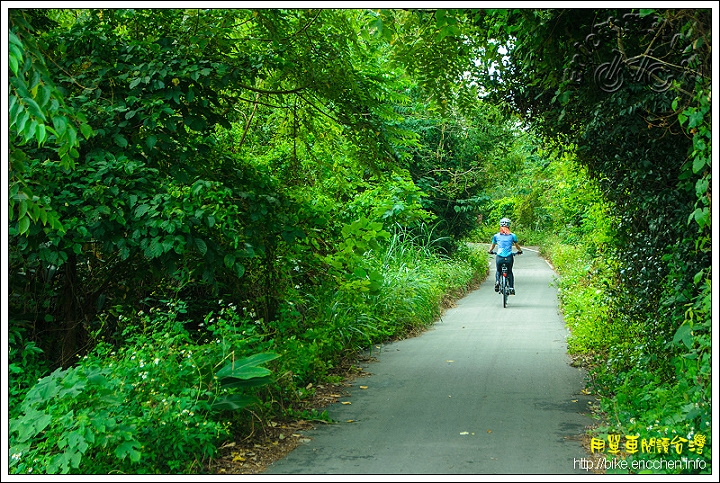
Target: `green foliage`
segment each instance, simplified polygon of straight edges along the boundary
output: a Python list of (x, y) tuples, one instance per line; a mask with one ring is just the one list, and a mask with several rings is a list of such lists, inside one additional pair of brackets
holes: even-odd
[(260, 402), (254, 391), (272, 382), (271, 371), (261, 365), (280, 357), (270, 351), (244, 356), (259, 347), (253, 326), (237, 314), (233, 306), (221, 307), (217, 316), (209, 315), (201, 325), (207, 324), (207, 328), (191, 335), (177, 318), (185, 311), (183, 304), (169, 303), (166, 312), (154, 311), (150, 314), (140, 314), (125, 321), (126, 344), (118, 348), (102, 343), (73, 367), (57, 370), (42, 379), (28, 391), (21, 405), (19, 414), (9, 422), (12, 473), (54, 474), (59, 473), (105, 474), (117, 471), (124, 473), (169, 473), (197, 471), (203, 461), (214, 455), (220, 442), (231, 435), (232, 412)]
[(343, 355), (371, 347), (373, 343), (421, 330), (435, 321), (442, 311), (445, 298), (460, 296), (487, 274), (487, 257), (477, 248), (463, 247), (450, 259), (438, 252), (441, 244), (427, 226), (422, 237), (412, 231), (398, 229), (380, 251), (376, 250), (366, 252), (362, 260), (368, 271), (382, 273), (383, 277), (377, 291), (343, 290), (329, 284), (312, 288), (304, 299), (295, 298), (290, 305), (292, 309), (281, 311), (279, 319), (268, 324), (270, 332), (278, 335), (276, 352), (283, 354), (280, 372), (293, 375), (290, 390), (296, 393), (309, 383), (328, 377)]
[(305, 410), (295, 410), (291, 408), (287, 412), (288, 416), (298, 420), (315, 421), (320, 421), (330, 423), (334, 421), (331, 419), (327, 410), (319, 411), (315, 409)]
[[(502, 116), (497, 109), (481, 102), (471, 110), (454, 110), (434, 119), (427, 119), (422, 113), (427, 107), (421, 105), (417, 116), (408, 119), (406, 123), (420, 133), (421, 145), (410, 151), (411, 156), (405, 163), (415, 183), (426, 194), (422, 201), (423, 207), (434, 214), (438, 224), (437, 231), (450, 240), (460, 240), (476, 227), (477, 215), (483, 212), (490, 199), (490, 192), (498, 180), (513, 175), (520, 152), (518, 139), (521, 134), (514, 129), (511, 119)], [(450, 242), (445, 250), (451, 251), (454, 247)]]
[[(13, 321), (9, 324), (8, 337), (8, 399), (13, 400), (21, 399), (28, 390), (37, 383), (40, 378), (48, 373), (48, 365), (44, 358), (43, 352), (27, 335), (27, 322)], [(19, 405), (9, 405), (9, 418), (18, 416)]]
[(43, 226), (46, 232), (64, 231), (63, 225), (51, 206), (51, 199), (43, 194), (35, 194), (30, 166), (34, 161), (31, 146), (45, 147), (52, 153), (44, 161), (45, 165), (55, 164), (69, 170), (74, 165), (79, 155), (80, 138), (78, 131), (87, 139), (92, 135), (92, 129), (86, 122), (84, 114), (73, 109), (65, 104), (63, 95), (55, 84), (46, 64), (41, 45), (34, 39), (30, 20), (23, 10), (11, 10), (11, 29), (9, 33), (9, 43), (10, 89), (8, 101), (9, 117), (9, 202), (10, 235), (28, 236), (31, 224), (35, 223)]

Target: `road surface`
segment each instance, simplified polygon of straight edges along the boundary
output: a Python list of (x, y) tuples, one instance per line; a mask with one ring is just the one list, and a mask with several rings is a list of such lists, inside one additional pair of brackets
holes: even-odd
[(501, 297), (493, 289), (494, 265), (491, 261), (491, 275), (480, 287), (457, 302), (430, 330), (415, 338), (375, 346), (372, 354), (378, 360), (362, 366), (371, 376), (356, 379), (348, 389), (348, 395), (326, 409), (337, 424), (322, 425), (303, 434), (310, 440), (267, 468), (265, 474), (577, 474), (588, 474), (578, 461), (587, 456), (580, 443), (580, 437), (592, 422), (587, 410), (590, 397), (581, 394), (584, 384), (584, 371), (570, 366), (566, 343), (568, 333), (558, 309), (553, 269), (534, 250), (525, 248), (523, 255), (515, 259), (516, 295), (509, 297), (508, 308), (503, 308)]

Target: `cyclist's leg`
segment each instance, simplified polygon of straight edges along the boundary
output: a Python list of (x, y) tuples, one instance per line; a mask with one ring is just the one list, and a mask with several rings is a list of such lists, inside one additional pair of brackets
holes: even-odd
[(496, 262), (495, 287), (495, 291), (499, 291), (499, 286), (501, 273), (502, 267), (501, 269), (500, 257), (496, 256)]

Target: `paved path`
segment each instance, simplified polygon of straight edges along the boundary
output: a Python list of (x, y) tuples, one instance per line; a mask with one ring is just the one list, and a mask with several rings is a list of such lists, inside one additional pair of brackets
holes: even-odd
[(342, 401), (350, 401), (351, 405), (334, 404), (327, 408), (336, 424), (324, 425), (305, 433), (310, 440), (267, 469), (266, 474), (587, 474), (577, 461), (586, 456), (578, 438), (593, 421), (585, 414), (589, 398), (580, 394), (583, 384), (583, 371), (570, 366), (566, 350), (567, 330), (558, 312), (556, 290), (552, 285), (554, 272), (536, 252), (527, 249), (515, 262), (517, 295), (509, 298), (508, 307), (503, 310), (501, 298), (493, 289), (494, 261), (489, 279), (449, 309), (430, 330), (418, 337), (375, 347), (373, 355), (379, 360), (363, 366), (370, 376), (356, 379)]

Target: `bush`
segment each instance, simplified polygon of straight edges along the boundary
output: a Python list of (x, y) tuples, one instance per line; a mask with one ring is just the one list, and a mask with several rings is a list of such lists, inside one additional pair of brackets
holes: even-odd
[[(227, 367), (255, 350), (259, 342), (249, 321), (240, 317), (232, 306), (221, 309), (217, 319), (209, 315), (205, 321), (210, 326), (200, 331), (202, 340), (196, 341), (176, 318), (184, 311), (182, 303), (168, 303), (168, 312), (137, 315), (136, 324), (129, 323), (125, 331), (126, 344), (116, 350), (108, 344), (101, 343), (75, 366), (54, 371), (29, 390), (21, 405), (21, 414), (10, 421), (10, 471), (14, 473), (37, 474), (182, 473), (199, 471), (203, 461), (214, 455), (220, 442), (231, 435), (230, 409), (240, 409), (253, 400), (251, 395), (226, 383), (242, 381), (251, 386), (254, 378), (261, 384), (268, 383), (267, 372), (257, 368), (243, 375)], [(236, 379), (221, 380), (223, 371)]]

